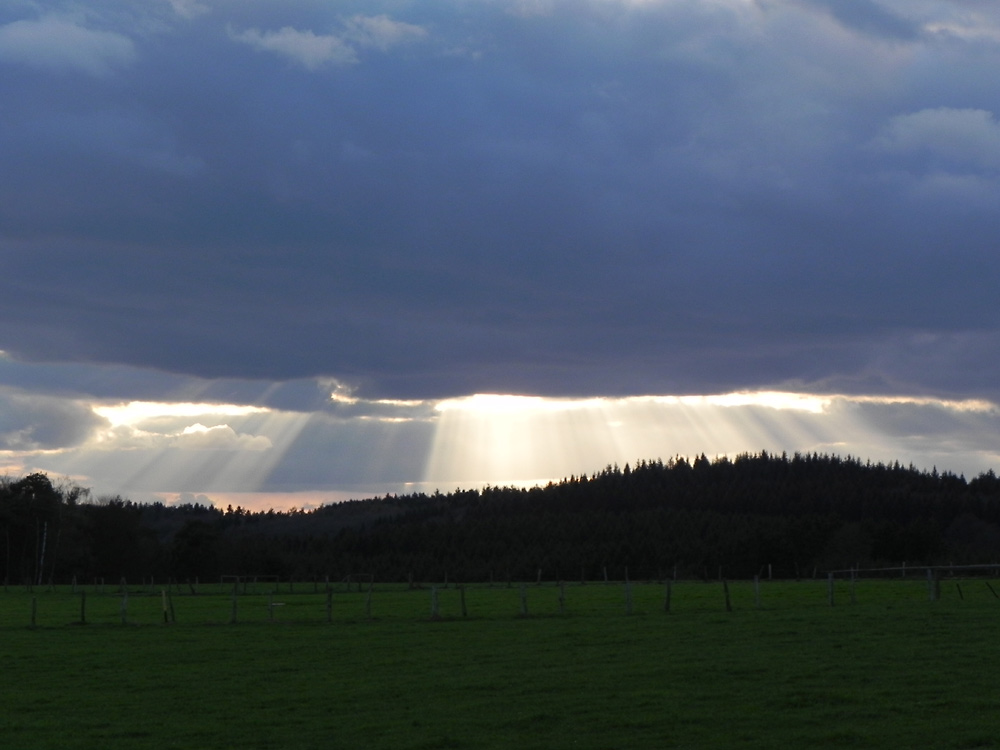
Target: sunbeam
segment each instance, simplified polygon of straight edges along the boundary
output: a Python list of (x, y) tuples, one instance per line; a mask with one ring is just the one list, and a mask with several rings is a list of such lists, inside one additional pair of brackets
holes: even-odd
[[(559, 399), (498, 395), (479, 395), (439, 402), (437, 426), (424, 481), (441, 485), (530, 484), (596, 471), (606, 465), (655, 458), (734, 455), (763, 450), (771, 452), (829, 452), (879, 460), (907, 460), (928, 468), (936, 463), (947, 465), (947, 441), (917, 440), (918, 432), (905, 430), (905, 420), (922, 419), (920, 436), (928, 434), (930, 419), (920, 417), (933, 411), (934, 422), (957, 436), (967, 435), (978, 425), (981, 439), (996, 428), (997, 408), (986, 401), (952, 401), (926, 398), (800, 394), (769, 391), (697, 396), (654, 396), (623, 398)], [(995, 452), (984, 453), (982, 467), (958, 466), (956, 471), (981, 470), (995, 462)]]
[(253, 406), (219, 404), (133, 402), (126, 404), (94, 406), (94, 412), (108, 421), (108, 428), (96, 434), (90, 444), (79, 449), (75, 458), (67, 462), (67, 468), (75, 473), (90, 471), (110, 487), (120, 487), (123, 493), (166, 494), (181, 492), (210, 492), (221, 491), (254, 492), (260, 489), (311, 417), (308, 413), (286, 412)]

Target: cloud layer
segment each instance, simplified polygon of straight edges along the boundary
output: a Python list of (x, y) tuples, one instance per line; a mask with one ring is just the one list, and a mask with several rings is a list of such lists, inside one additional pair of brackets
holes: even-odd
[[(485, 391), (567, 394), (694, 392), (800, 383), (996, 395), (992, 372), (946, 365), (945, 357), (996, 359), (1000, 141), (993, 67), (1000, 56), (1000, 12), (942, 2), (592, 2), (364, 4), (172, 2), (125, 14), (104, 2), (77, 16), (59, 1), (8, 8), (0, 19), (5, 115), (0, 243), (5, 259), (0, 346), (20, 357), (129, 364), (206, 377), (338, 377), (378, 396), (421, 397)], [(940, 340), (925, 367), (912, 368), (915, 340)]]
[[(112, 1), (21, 0), (0, 7), (0, 346), (11, 417), (0, 429), (8, 446), (44, 446), (55, 440), (43, 427), (56, 397), (85, 433), (68, 432), (67, 444), (96, 428), (73, 404), (178, 398), (244, 404), (353, 423), (361, 404), (433, 401), (480, 392), (615, 397), (767, 390), (843, 394), (915, 395), (1000, 402), (1000, 307), (997, 303), (1000, 225), (1000, 8), (941, 0), (536, 0), (314, 3), (303, 0), (166, 0), (126, 6)], [(274, 436), (204, 422), (190, 439), (262, 446)], [(361, 401), (328, 401), (332, 381)]]

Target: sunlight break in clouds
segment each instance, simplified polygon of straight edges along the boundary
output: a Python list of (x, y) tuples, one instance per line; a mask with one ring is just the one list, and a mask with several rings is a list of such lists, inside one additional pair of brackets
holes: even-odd
[(97, 433), (90, 444), (82, 446), (66, 463), (66, 472), (79, 476), (91, 475), (114, 493), (168, 496), (177, 492), (254, 492), (260, 489), (312, 417), (309, 413), (287, 412), (246, 405), (199, 403), (132, 402), (125, 404), (94, 406), (94, 412), (107, 420), (107, 428)]
[(112, 426), (133, 425), (143, 421), (159, 417), (189, 417), (209, 414), (225, 416), (244, 416), (257, 413), (265, 413), (267, 409), (252, 406), (223, 404), (144, 402), (133, 401), (126, 404), (95, 406), (93, 411), (108, 420)]
[[(907, 461), (928, 469), (933, 465), (974, 473), (996, 462), (996, 452), (984, 449), (989, 443), (968, 436), (997, 430), (998, 410), (993, 404), (980, 400), (955, 401), (918, 397), (819, 395), (770, 391), (686, 396), (650, 396), (625, 398), (555, 399), (500, 395), (480, 395), (438, 403), (439, 418), (424, 482), (450, 486), (481, 486), (487, 484), (533, 484), (593, 472), (611, 463), (623, 464), (640, 460), (705, 454), (711, 457), (761, 451), (851, 454), (866, 459)], [(978, 461), (956, 466), (955, 455), (974, 454), (979, 446)]]

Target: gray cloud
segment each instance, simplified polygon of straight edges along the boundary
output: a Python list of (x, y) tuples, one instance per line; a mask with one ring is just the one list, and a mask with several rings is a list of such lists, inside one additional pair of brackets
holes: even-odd
[(329, 34), (318, 35), (309, 30), (301, 31), (287, 26), (275, 31), (261, 31), (257, 29), (250, 29), (240, 32), (230, 32), (231, 38), (261, 51), (273, 52), (287, 57), (310, 70), (314, 70), (324, 64), (351, 64), (359, 62), (354, 49), (337, 36)]
[(72, 448), (84, 442), (97, 429), (106, 425), (105, 421), (93, 413), (88, 405), (74, 401), (19, 392), (10, 388), (0, 387), (0, 451), (30, 451)]
[(809, 0), (810, 3), (829, 12), (831, 16), (847, 28), (880, 37), (902, 40), (913, 40), (921, 31), (920, 24), (900, 14), (893, 12), (886, 4), (870, 0)]
[[(950, 3), (731, 2), (609, 2), (276, 4), (167, 3), (152, 21), (115, 15), (111, 4), (95, 3), (79, 28), (134, 41), (131, 56), (99, 58), (116, 74), (68, 79), (7, 59), (0, 85), (6, 124), (0, 134), (0, 255), (0, 346), (22, 360), (89, 363), (137, 377), (135, 390), (202, 387), (216, 398), (316, 406), (321, 378), (336, 378), (367, 399), (421, 399), (480, 391), (562, 394), (701, 392), (798, 383), (996, 396), (999, 184), (995, 80), (982, 72), (1000, 64), (1000, 12), (979, 8), (973, 23)], [(65, 13), (54, 3), (39, 16), (0, 15), (4, 29)]]
[(80, 24), (74, 17), (49, 14), (37, 19), (20, 19), (0, 26), (0, 62), (21, 64), (45, 70), (60, 71), (70, 70), (81, 71), (94, 76), (104, 76), (132, 62), (136, 54), (134, 44), (129, 37), (116, 32), (89, 28)]

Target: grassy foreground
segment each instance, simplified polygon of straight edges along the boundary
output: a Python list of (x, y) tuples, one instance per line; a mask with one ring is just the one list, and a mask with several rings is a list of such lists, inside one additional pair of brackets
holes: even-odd
[[(231, 625), (232, 601), (222, 588), (173, 598), (177, 623), (164, 626), (159, 592), (132, 591), (123, 626), (120, 594), (87, 591), (85, 624), (79, 624), (81, 597), (66, 590), (0, 592), (0, 745), (13, 748), (201, 748), (773, 748), (777, 747), (1000, 748), (1000, 603), (980, 580), (942, 584), (942, 598), (932, 603), (921, 582), (859, 582), (852, 604), (846, 582), (837, 583), (836, 606), (830, 607), (826, 582), (764, 583), (758, 608), (752, 583), (729, 583), (733, 611), (726, 612), (721, 584), (675, 583), (669, 613), (664, 612), (664, 585), (632, 585), (632, 613), (628, 616), (623, 585), (567, 586), (561, 607), (558, 586), (527, 587), (528, 616), (522, 616), (520, 589), (468, 587), (464, 618), (458, 590), (437, 591), (440, 619), (430, 619), (432, 593), (376, 586), (372, 594), (337, 592), (328, 623), (325, 595), (303, 585), (300, 593), (259, 593), (238, 598), (238, 624)], [(37, 627), (29, 628), (33, 597)]]

